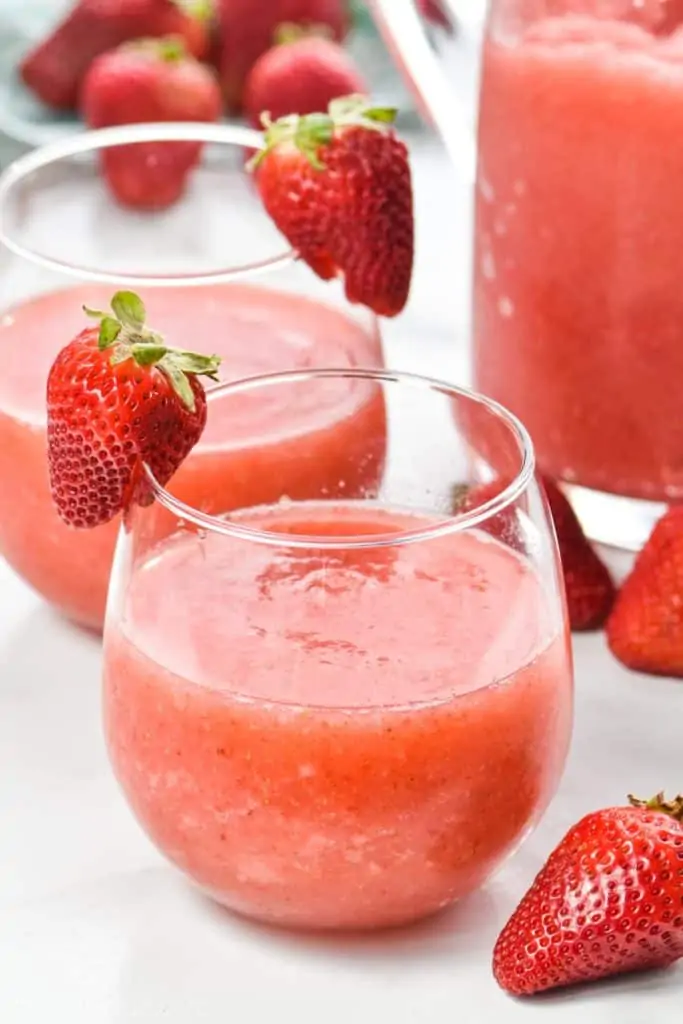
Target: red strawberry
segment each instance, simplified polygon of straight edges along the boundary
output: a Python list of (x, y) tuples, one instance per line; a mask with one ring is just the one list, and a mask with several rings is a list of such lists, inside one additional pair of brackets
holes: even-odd
[(683, 0), (661, 0), (658, 6), (660, 12), (660, 16), (656, 24), (655, 30), (656, 34), (663, 35), (669, 35), (675, 32), (683, 23)]
[(556, 987), (591, 981), (612, 975), (668, 966), (683, 955), (683, 796), (668, 804), (661, 795), (646, 803), (629, 798), (632, 806), (611, 808), (588, 815), (572, 828), (550, 857), (500, 935), (493, 952), (493, 972), (500, 986), (514, 996), (529, 995)]
[[(175, 39), (135, 41), (102, 55), (94, 61), (83, 83), (81, 109), (87, 124), (94, 128), (142, 122), (188, 121), (209, 122), (218, 120), (221, 110), (221, 99), (217, 79), (211, 70), (187, 54), (181, 42)], [(164, 208), (176, 200), (183, 191), (188, 173), (200, 158), (202, 144), (191, 142), (165, 142), (113, 147), (101, 151), (101, 162), (107, 180), (115, 196), (126, 205), (149, 209)]]
[(308, 114), (327, 109), (333, 99), (355, 93), (367, 92), (366, 83), (351, 58), (340, 45), (330, 40), (312, 36), (304, 36), (271, 48), (256, 62), (247, 79), (244, 98), (245, 113), (253, 125), (261, 127), (261, 111), (267, 111), (274, 121), (288, 114)]
[[(469, 486), (456, 486), (453, 490), (453, 504), (452, 509), (454, 514), (469, 512), (482, 507), (500, 494), (510, 481), (495, 479), (493, 481)], [(520, 539), (518, 524), (514, 506), (509, 506), (482, 523), (481, 528), (495, 537), (518, 548)]]
[[(615, 589), (609, 573), (589, 543), (573, 510), (567, 499), (550, 477), (541, 477), (556, 530), (564, 577), (570, 625), (573, 631), (597, 629), (604, 623), (614, 600)], [(506, 509), (484, 524), (482, 528), (518, 548), (519, 536), (516, 520), (512, 509)], [(471, 487), (460, 501), (457, 511), (466, 511), (480, 506), (500, 493), (506, 485), (506, 481), (495, 480), (489, 483)]]
[(363, 97), (353, 96), (332, 101), (327, 114), (293, 115), (273, 123), (265, 116), (265, 145), (253, 162), (257, 183), (266, 210), (301, 258), (324, 280), (343, 275), (348, 301), (363, 303), (381, 315), (394, 316), (404, 308), (409, 293), (413, 260), (413, 214), (411, 178), (407, 149), (393, 129), (395, 111), (371, 107)]
[(195, 16), (189, 3), (182, 6), (175, 0), (79, 0), (63, 22), (23, 59), (20, 70), (25, 84), (45, 103), (61, 110), (76, 107), (80, 85), (92, 61), (100, 54), (132, 39), (176, 35), (185, 41), (189, 51), (198, 57), (203, 56), (208, 44), (207, 29), (201, 17)]
[(221, 360), (165, 347), (162, 337), (145, 326), (145, 309), (139, 298), (131, 292), (118, 292), (111, 301), (113, 315), (85, 310), (100, 321), (100, 326), (85, 329), (59, 353), (51, 369), (47, 387), (48, 425), (48, 457), (52, 495), (62, 519), (71, 526), (84, 529), (106, 523), (134, 501), (147, 505), (153, 498), (142, 468), (147, 465), (159, 483), (165, 485), (199, 439), (206, 423), (206, 396), (197, 375), (214, 378)]
[(246, 77), (258, 58), (274, 45), (278, 28), (286, 23), (329, 32), (334, 40), (342, 41), (349, 26), (348, 0), (219, 0), (219, 20), (222, 43), (221, 76), (225, 101), (230, 111), (235, 113), (241, 110)]
[(555, 526), (564, 576), (570, 624), (573, 631), (584, 631), (600, 628), (604, 623), (614, 602), (615, 590), (610, 574), (590, 544), (568, 500), (550, 478), (543, 476), (543, 482)]
[(443, 5), (442, 0), (418, 0), (417, 6), (419, 11), (426, 20), (444, 29), (450, 34), (454, 33), (455, 27), (449, 14)]
[(628, 668), (651, 673), (683, 677), (683, 508), (671, 508), (657, 523), (649, 539), (637, 558), (633, 570), (623, 584), (607, 624), (607, 639), (613, 654)]

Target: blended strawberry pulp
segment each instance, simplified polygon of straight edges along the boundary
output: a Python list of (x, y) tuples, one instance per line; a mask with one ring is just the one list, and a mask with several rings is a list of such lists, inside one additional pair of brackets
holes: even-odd
[[(0, 348), (4, 356), (0, 388), (0, 553), (28, 583), (71, 618), (95, 629), (101, 628), (118, 521), (89, 531), (73, 531), (60, 520), (50, 497), (46, 455), (45, 385), (50, 366), (58, 350), (87, 325), (81, 305), (106, 309), (113, 291), (99, 286), (82, 286), (47, 294), (6, 311), (0, 319)], [(213, 512), (277, 499), (285, 494), (312, 497), (343, 482), (351, 495), (375, 484), (381, 470), (385, 439), (384, 403), (379, 389), (361, 381), (336, 380), (311, 389), (308, 401), (294, 401), (285, 387), (274, 389), (269, 401), (242, 400), (238, 418), (226, 402), (211, 403), (205, 436), (173, 480), (175, 493), (192, 505), (212, 492)], [(170, 344), (223, 356), (222, 380), (292, 368), (381, 364), (380, 336), (333, 307), (288, 293), (250, 285), (224, 285), (207, 288), (165, 289), (143, 293), (149, 325), (163, 333)], [(349, 469), (349, 454), (363, 444), (368, 456)]]
[(292, 927), (367, 928), (403, 923), (441, 909), (482, 884), (540, 816), (554, 792), (564, 763), (571, 725), (572, 687), (568, 644), (559, 615), (530, 564), (501, 543), (476, 532), (373, 548), (372, 535), (430, 526), (428, 518), (355, 502), (297, 502), (238, 514), (238, 522), (254, 529), (313, 537), (363, 537), (365, 548), (329, 550), (272, 545), (235, 535), (175, 532), (147, 552), (118, 596), (105, 633), (105, 732), (116, 775), (137, 817), (162, 852), (216, 900), (245, 914)]
[(683, 289), (680, 282), (683, 247), (683, 30), (659, 37), (633, 24), (585, 15), (569, 14), (540, 21), (514, 38), (498, 38), (493, 31), (485, 46), (479, 136), (480, 158), (477, 194), (475, 316), (475, 374), (477, 386), (517, 413), (531, 431), (542, 469), (551, 476), (599, 490), (660, 501), (683, 496), (683, 418), (680, 412), (680, 386), (683, 381)]

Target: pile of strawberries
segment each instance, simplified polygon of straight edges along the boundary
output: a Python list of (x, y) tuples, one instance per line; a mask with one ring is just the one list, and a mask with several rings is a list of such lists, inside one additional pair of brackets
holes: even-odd
[[(335, 97), (368, 93), (365, 79), (342, 44), (351, 27), (350, 0), (94, 0), (79, 0), (64, 20), (23, 59), (19, 70), (25, 84), (43, 103), (58, 110), (78, 110), (89, 127), (100, 128), (145, 122), (215, 122), (224, 114), (241, 115), (258, 128), (262, 111), (268, 111), (273, 121), (289, 114), (307, 114), (326, 109)], [(201, 146), (185, 143), (156, 143), (105, 151), (101, 168), (117, 201), (138, 209), (165, 209), (179, 198), (201, 153)], [(438, 0), (420, 0), (425, 17), (442, 24), (444, 16)]]

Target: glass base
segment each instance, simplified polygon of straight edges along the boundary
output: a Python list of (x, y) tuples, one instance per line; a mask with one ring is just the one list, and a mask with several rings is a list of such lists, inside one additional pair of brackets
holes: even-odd
[(571, 484), (563, 484), (563, 489), (569, 498), (587, 536), (596, 543), (629, 552), (638, 552), (649, 536), (656, 522), (666, 511), (667, 505), (663, 503), (631, 498), (594, 490)]

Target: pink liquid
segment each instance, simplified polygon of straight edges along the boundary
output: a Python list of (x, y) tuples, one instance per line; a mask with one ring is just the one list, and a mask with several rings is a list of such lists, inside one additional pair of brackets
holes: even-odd
[[(81, 304), (106, 308), (112, 288), (80, 286), (43, 296), (8, 311), (0, 320), (0, 350), (3, 358), (0, 397), (0, 551), (23, 578), (70, 617), (93, 628), (101, 628), (109, 574), (118, 522), (87, 532), (73, 532), (61, 522), (51, 502), (47, 476), (45, 389), (48, 370), (58, 350), (87, 325)], [(224, 424), (222, 415), (210, 411), (205, 437), (176, 478), (174, 492), (191, 503), (207, 506), (206, 495), (212, 493), (220, 509), (278, 499), (284, 493), (309, 496), (336, 482), (347, 467), (344, 454), (357, 438), (377, 437), (376, 460), (345, 476), (349, 494), (371, 484), (381, 462), (384, 440), (384, 416), (381, 396), (364, 384), (334, 380), (326, 391), (318, 386), (310, 402), (284, 406), (286, 388), (277, 389), (277, 399), (258, 407), (250, 398), (240, 404), (240, 420)], [(149, 324), (163, 333), (171, 344), (223, 355), (222, 378), (228, 380), (275, 370), (318, 366), (377, 365), (382, 361), (379, 336), (334, 309), (307, 299), (255, 286), (231, 285), (200, 289), (169, 289), (144, 293)], [(234, 463), (226, 467), (225, 446), (216, 439), (230, 437), (235, 447)], [(307, 445), (307, 469), (302, 473), (301, 445)]]
[(476, 385), (519, 415), (531, 431), (542, 468), (551, 475), (592, 488), (659, 501), (683, 496), (683, 418), (680, 413), (680, 383), (683, 379), (683, 291), (680, 272), (683, 249), (683, 32), (657, 38), (635, 25), (570, 15), (538, 22), (514, 42), (489, 41), (485, 51), (480, 128), (480, 169), (477, 205), (475, 312)]
[[(212, 534), (203, 539), (185, 532), (170, 537), (138, 564), (117, 617), (112, 613), (105, 632), (105, 717), (107, 742), (116, 774), (137, 817), (158, 847), (202, 888), (226, 906), (258, 918), (296, 927), (364, 928), (396, 924), (436, 911), (480, 885), (541, 814), (555, 789), (565, 759), (571, 723), (571, 671), (566, 639), (554, 624), (537, 576), (521, 558), (484, 534), (455, 535), (398, 547), (334, 551), (284, 548)], [(239, 513), (239, 521), (258, 528), (313, 536), (377, 534), (424, 526), (427, 519), (333, 501)]]

